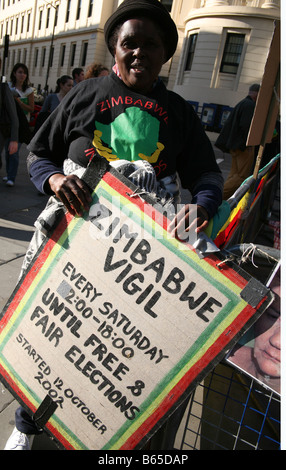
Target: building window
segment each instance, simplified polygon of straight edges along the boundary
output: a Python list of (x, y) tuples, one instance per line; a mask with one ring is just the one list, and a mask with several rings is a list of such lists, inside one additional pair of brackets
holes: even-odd
[(94, 0), (89, 0), (88, 16), (89, 17), (93, 16), (92, 15), (93, 9)]
[(46, 30), (49, 26), (50, 14), (50, 10), (52, 9), (48, 8), (47, 10), (46, 25)]
[(189, 36), (188, 40), (186, 61), (184, 70), (186, 71), (190, 71), (192, 66), (197, 40), (198, 35), (197, 33)]
[(37, 49), (39, 48), (35, 49), (34, 64), (34, 68), (36, 68), (38, 63), (38, 56), (39, 50)]
[(75, 57), (76, 49), (76, 45), (74, 42), (71, 46), (70, 61), (70, 67), (73, 67), (74, 65)]
[(29, 13), (28, 12), (27, 19), (27, 32), (29, 32), (30, 24), (30, 18), (31, 14)]
[(39, 19), (38, 30), (41, 30), (42, 22), (42, 10), (40, 10), (39, 15)]
[(45, 65), (46, 52), (46, 48), (43, 48), (42, 51), (42, 59), (41, 64), (43, 68)]
[(16, 62), (15, 63), (15, 58), (16, 52), (14, 49), (12, 52), (12, 62), (13, 66), (14, 66)]
[(58, 13), (59, 5), (57, 5), (55, 11), (55, 15), (54, 24), (55, 28), (57, 26), (58, 18)]
[(65, 56), (66, 46), (64, 43), (61, 47), (60, 65), (60, 67), (63, 67), (64, 65)]
[(21, 35), (23, 33), (24, 29), (24, 17), (25, 19), (24, 15), (22, 15), (21, 22)]
[(65, 22), (67, 23), (69, 21), (70, 11), (71, 4), (71, 0), (68, 0), (67, 4), (66, 17)]
[(81, 63), (81, 67), (84, 67), (86, 64), (87, 51), (88, 47), (88, 42), (84, 42), (82, 46)]
[(237, 72), (240, 62), (242, 52), (244, 43), (245, 35), (243, 34), (232, 33), (228, 33), (227, 36), (222, 59), (220, 70), (221, 73), (237, 74)]
[(77, 9), (76, 20), (79, 20), (81, 11), (81, 0), (78, 0)]

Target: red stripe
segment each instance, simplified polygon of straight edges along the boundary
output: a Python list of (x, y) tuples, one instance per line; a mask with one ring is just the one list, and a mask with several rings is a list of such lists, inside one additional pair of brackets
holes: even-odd
[[(125, 450), (134, 448), (174, 404), (184, 391), (221, 351), (230, 341), (247, 321), (252, 317), (255, 310), (248, 305), (231, 324), (210, 347), (204, 355), (184, 376), (173, 388), (151, 416), (149, 416), (128, 440), (124, 444), (120, 449)], [(57, 227), (52, 237), (45, 246), (33, 267), (25, 278), (23, 283), (9, 307), (5, 316), (5, 324), (7, 324), (15, 309), (20, 302), (23, 294), (29, 287), (37, 275), (39, 270), (47, 259), (52, 249), (66, 229), (73, 216), (66, 214), (66, 216)], [(138, 207), (142, 211), (155, 220), (157, 211), (150, 205), (139, 197), (134, 198), (130, 196), (130, 189), (110, 173), (106, 173), (102, 179), (116, 191)], [(2, 375), (10, 386), (30, 409), (34, 412), (35, 408), (32, 404), (9, 376), (4, 369)], [(226, 267), (222, 273), (238, 286), (243, 287), (246, 283), (245, 279), (238, 275), (233, 269)], [(47, 427), (64, 447), (68, 449), (75, 448), (48, 422)], [(217, 269), (218, 258), (210, 257), (206, 261)], [(168, 220), (162, 216), (163, 226), (167, 226)]]
[[(35, 413), (36, 409), (36, 408), (30, 401), (24, 393), (17, 385), (5, 369), (0, 365), (0, 373), (11, 388), (33, 413)], [(46, 426), (53, 434), (63, 445), (65, 447), (71, 450), (73, 449), (73, 447), (49, 422)]]
[(187, 387), (195, 380), (199, 373), (205, 369), (211, 362), (234, 337), (241, 329), (241, 328), (253, 315), (255, 311), (253, 308), (247, 305), (231, 324), (210, 347), (201, 359), (196, 362), (192, 367), (168, 394), (152, 415), (148, 417), (129, 439), (121, 446), (120, 450), (128, 450), (133, 449), (164, 415), (174, 404), (179, 398)]
[(221, 264), (218, 268), (218, 264), (222, 261), (212, 254), (207, 257), (203, 260), (225, 276), (228, 279), (241, 289), (245, 287), (248, 282), (246, 279), (230, 266), (226, 263)]
[(222, 248), (229, 239), (233, 234), (233, 232), (238, 225), (239, 225), (242, 212), (240, 208), (239, 210), (234, 218), (230, 221), (225, 229), (221, 232), (218, 235), (214, 240), (215, 244), (219, 247)]
[[(103, 178), (104, 182), (108, 184), (111, 188), (120, 194), (125, 198), (129, 200), (132, 204), (136, 205), (140, 210), (151, 218), (164, 228), (171, 222), (156, 210), (155, 210), (153, 206), (142, 199), (139, 195), (136, 197), (131, 192), (132, 190), (122, 182), (110, 173), (106, 173)], [(160, 219), (163, 223), (158, 223)]]
[(66, 229), (71, 220), (73, 216), (70, 214), (66, 214), (54, 231), (51, 238), (47, 242), (34, 264), (29, 270), (28, 274), (25, 276), (21, 285), (15, 294), (1, 322), (0, 327), (1, 331), (7, 324), (11, 318), (14, 312), (20, 303), (25, 293), (33, 282), (57, 242)]

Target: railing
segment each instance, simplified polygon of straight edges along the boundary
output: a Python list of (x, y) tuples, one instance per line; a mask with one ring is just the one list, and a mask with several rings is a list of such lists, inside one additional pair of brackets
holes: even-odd
[(266, 390), (252, 379), (245, 376), (226, 364), (221, 363), (209, 375), (206, 380), (195, 389), (190, 400), (187, 416), (187, 420), (184, 426), (181, 440), (178, 447), (182, 450), (280, 450), (280, 397), (274, 393)]

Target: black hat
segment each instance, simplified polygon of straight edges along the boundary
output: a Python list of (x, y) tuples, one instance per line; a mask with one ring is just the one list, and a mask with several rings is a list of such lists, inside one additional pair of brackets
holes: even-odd
[(178, 35), (176, 26), (167, 10), (161, 2), (157, 0), (124, 0), (106, 22), (104, 29), (105, 41), (112, 55), (115, 52), (111, 50), (109, 43), (109, 39), (113, 30), (117, 25), (135, 17), (141, 15), (149, 18), (160, 25), (161, 28), (165, 34), (165, 39), (164, 43), (166, 51), (166, 61), (168, 61), (173, 55), (176, 49), (178, 40)]

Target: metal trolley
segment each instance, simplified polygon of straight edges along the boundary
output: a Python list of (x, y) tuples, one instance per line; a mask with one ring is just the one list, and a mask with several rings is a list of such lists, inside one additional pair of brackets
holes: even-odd
[(266, 389), (254, 380), (237, 372), (233, 367), (221, 362), (195, 390), (192, 394), (186, 414), (180, 446), (180, 450), (280, 450), (280, 396), (273, 392)]

